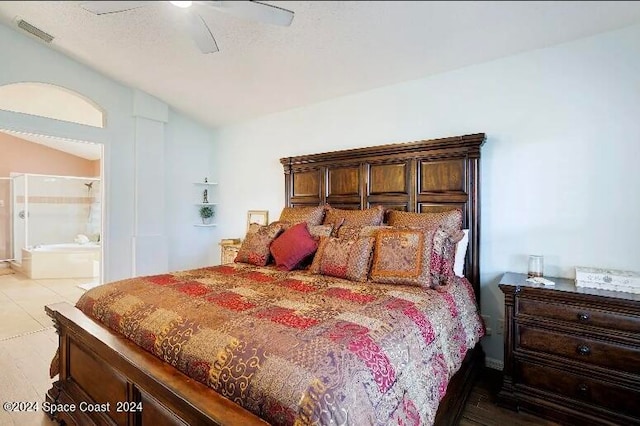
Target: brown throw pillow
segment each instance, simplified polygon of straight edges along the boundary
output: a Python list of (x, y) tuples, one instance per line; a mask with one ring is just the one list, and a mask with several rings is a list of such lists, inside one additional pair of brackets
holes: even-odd
[(411, 228), (382, 230), (377, 233), (373, 260), (370, 277), (372, 281), (382, 283), (415, 285), (434, 288), (445, 283), (453, 273), (453, 263), (455, 255), (455, 243), (458, 236), (453, 237), (442, 227), (435, 228)]
[(339, 229), (337, 234), (339, 238), (348, 238), (371, 237), (375, 237), (380, 230), (390, 229), (392, 227), (383, 225), (377, 226), (343, 226)]
[(292, 224), (298, 224), (296, 223), (306, 222), (309, 226), (322, 224), (325, 213), (325, 206), (315, 206), (313, 207), (286, 207), (282, 210), (279, 221), (284, 222), (288, 222)]
[(448, 211), (438, 212), (418, 213), (393, 210), (388, 213), (388, 225), (398, 227), (412, 227), (435, 228), (441, 226), (451, 233), (462, 228), (462, 209), (453, 209)]
[(364, 226), (369, 225), (376, 226), (382, 224), (384, 216), (384, 208), (381, 206), (376, 206), (371, 208), (363, 210), (356, 210), (336, 209), (329, 206), (324, 219), (324, 224), (333, 224), (337, 223), (343, 218), (342, 226)]
[(433, 241), (433, 250), (431, 258), (432, 262), (432, 268), (431, 272), (432, 278), (432, 286), (445, 285), (454, 274), (455, 252), (456, 245), (464, 236), (463, 230), (450, 231), (445, 228), (441, 227), (435, 233)]
[(313, 237), (318, 238), (325, 236), (326, 237), (331, 236), (332, 231), (334, 226), (331, 224), (327, 224), (329, 225), (320, 225), (308, 226), (309, 233), (313, 236)]
[(375, 239), (371, 237), (352, 239), (347, 239), (331, 237), (322, 237), (312, 264), (310, 268), (311, 273), (326, 275), (361, 282), (367, 280), (371, 257), (372, 252)]
[(248, 227), (247, 234), (251, 234), (255, 233), (260, 229), (265, 226), (257, 223), (250, 223)]
[(273, 241), (284, 229), (284, 224), (275, 222), (269, 225), (261, 227), (252, 233), (247, 233), (246, 237), (239, 250), (234, 262), (239, 263), (247, 263), (259, 266), (264, 266), (268, 264), (271, 256), (270, 250), (270, 246)]

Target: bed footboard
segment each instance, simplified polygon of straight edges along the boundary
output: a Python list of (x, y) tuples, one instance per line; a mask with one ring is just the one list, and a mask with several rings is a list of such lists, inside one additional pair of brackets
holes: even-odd
[(58, 303), (46, 306), (47, 313), (52, 318), (59, 336), (59, 378), (47, 393), (44, 407), (51, 418), (67, 425), (191, 425), (197, 424), (228, 425), (266, 425), (267, 423), (198, 382), (192, 379), (94, 321), (76, 308), (66, 303)]

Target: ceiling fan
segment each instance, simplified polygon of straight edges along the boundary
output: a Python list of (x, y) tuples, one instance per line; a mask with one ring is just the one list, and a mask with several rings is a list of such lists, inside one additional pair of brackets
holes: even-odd
[[(188, 20), (188, 31), (202, 53), (213, 53), (219, 51), (217, 44), (208, 26), (195, 9), (202, 8), (209, 8), (243, 18), (280, 26), (290, 26), (295, 13), (279, 7), (256, 1), (168, 1), (173, 5), (184, 10)], [(123, 12), (147, 6), (157, 2), (139, 1), (87, 1), (80, 4), (82, 8), (97, 15)]]

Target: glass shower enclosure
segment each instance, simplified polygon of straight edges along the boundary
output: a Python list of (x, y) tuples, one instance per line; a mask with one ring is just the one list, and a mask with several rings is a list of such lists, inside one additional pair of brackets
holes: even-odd
[[(10, 201), (8, 220), (0, 223), (10, 223), (8, 234), (10, 243), (5, 251), (5, 257), (9, 255), (11, 260), (22, 267), (23, 272), (31, 278), (76, 278), (97, 277), (100, 271), (102, 210), (101, 205), (101, 183), (99, 178), (27, 174), (16, 174), (11, 176), (8, 184), (0, 183), (0, 201), (2, 197), (2, 185), (9, 186), (9, 193), (7, 197)], [(2, 231), (0, 231), (0, 244), (2, 244)], [(0, 216), (4, 212), (0, 206)]]

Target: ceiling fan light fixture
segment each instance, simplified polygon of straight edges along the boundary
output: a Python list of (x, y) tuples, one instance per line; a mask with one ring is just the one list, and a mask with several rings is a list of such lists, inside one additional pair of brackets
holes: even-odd
[[(294, 16), (294, 12), (280, 7), (256, 1), (218, 1), (168, 1), (171, 5), (184, 9), (183, 18), (187, 19), (188, 24), (186, 27), (191, 37), (201, 52), (205, 54), (218, 52), (219, 48), (210, 29), (205, 21), (196, 9), (208, 8), (224, 12), (237, 17), (274, 25), (290, 26)], [(80, 7), (87, 11), (96, 15), (114, 14), (120, 12), (125, 12), (161, 2), (139, 1), (84, 1), (79, 3)]]
[(170, 1), (171, 4), (177, 7), (182, 8), (187, 8), (191, 7), (193, 2), (191, 1)]

